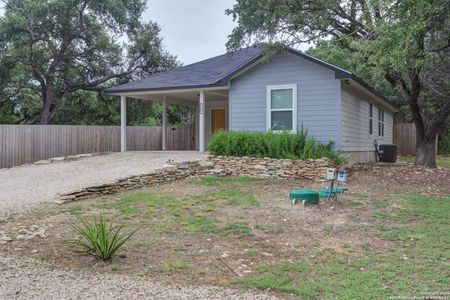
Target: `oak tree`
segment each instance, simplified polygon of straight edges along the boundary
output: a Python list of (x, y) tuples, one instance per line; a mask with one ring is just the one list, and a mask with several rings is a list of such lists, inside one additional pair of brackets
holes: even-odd
[(4, 14), (0, 18), (0, 86), (0, 105), (18, 105), (22, 109), (23, 89), (31, 89), (35, 92), (27, 94), (35, 97), (37, 92), (42, 102), (39, 114), (39, 123), (46, 124), (51, 122), (61, 99), (78, 91), (96, 91), (112, 81), (124, 82), (171, 68), (177, 65), (176, 59), (163, 49), (159, 26), (155, 23), (142, 21), (141, 16), (146, 7), (146, 1), (140, 0), (3, 0)]

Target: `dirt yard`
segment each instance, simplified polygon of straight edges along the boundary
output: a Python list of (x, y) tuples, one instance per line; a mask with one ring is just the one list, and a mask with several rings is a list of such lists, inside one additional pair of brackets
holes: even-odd
[[(0, 224), (0, 234), (11, 239), (0, 244), (1, 253), (6, 257), (20, 257), (37, 261), (57, 270), (71, 269), (94, 274), (104, 274), (142, 278), (164, 284), (188, 284), (198, 286), (221, 286), (227, 288), (255, 288), (265, 290), (264, 296), (287, 298), (382, 298), (431, 292), (448, 292), (450, 256), (448, 249), (450, 222), (450, 168), (432, 170), (405, 164), (397, 165), (378, 165), (370, 169), (357, 171), (350, 175), (347, 185), (349, 192), (335, 202), (323, 202), (318, 206), (303, 207), (289, 203), (288, 192), (294, 188), (320, 188), (323, 184), (306, 181), (267, 180), (242, 177), (209, 177), (175, 182), (113, 196), (94, 199), (38, 210), (24, 218), (11, 218)], [(125, 223), (128, 230), (142, 226), (112, 263), (103, 263), (74, 253), (65, 242), (76, 237), (69, 224), (76, 224), (79, 217), (88, 218), (97, 217), (101, 212), (117, 223)]]

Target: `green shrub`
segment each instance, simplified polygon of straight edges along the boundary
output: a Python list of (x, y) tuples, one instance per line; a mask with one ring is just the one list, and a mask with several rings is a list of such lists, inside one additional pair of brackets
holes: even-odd
[(110, 260), (117, 250), (123, 246), (134, 234), (139, 228), (128, 232), (122, 233), (123, 224), (117, 225), (107, 224), (105, 217), (101, 214), (98, 220), (93, 220), (92, 222), (86, 221), (80, 218), (81, 225), (71, 225), (76, 232), (80, 235), (81, 239), (68, 242), (68, 244), (74, 247), (75, 251), (82, 254), (92, 255), (106, 261)]
[(323, 157), (327, 157), (338, 163), (344, 162), (339, 153), (333, 149), (335, 143), (331, 142), (324, 144), (317, 141), (312, 137), (308, 137), (306, 131), (302, 128), (299, 132), (295, 134), (288, 132), (275, 133), (273, 132), (258, 132), (220, 131), (214, 134), (209, 143), (208, 148), (209, 152), (214, 155), (231, 156), (267, 157), (279, 159), (315, 159)]

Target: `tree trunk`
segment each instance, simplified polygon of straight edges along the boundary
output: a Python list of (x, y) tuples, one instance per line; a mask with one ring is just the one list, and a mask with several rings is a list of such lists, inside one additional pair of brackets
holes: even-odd
[(38, 122), (42, 125), (48, 125), (50, 121), (51, 117), (50, 116), (50, 108), (48, 107), (44, 104), (44, 106), (41, 111), (40, 116), (40, 122)]
[(429, 167), (436, 168), (435, 153), (436, 155), (436, 135), (434, 135), (430, 138), (423, 135), (421, 135), (417, 131), (416, 142), (416, 165), (421, 165)]
[(53, 89), (53, 85), (52, 81), (47, 79), (46, 82), (45, 86), (43, 86), (42, 91), (42, 98), (43, 106), (40, 115), (40, 124), (45, 125), (49, 124), (52, 118), (54, 109), (55, 109), (55, 99)]

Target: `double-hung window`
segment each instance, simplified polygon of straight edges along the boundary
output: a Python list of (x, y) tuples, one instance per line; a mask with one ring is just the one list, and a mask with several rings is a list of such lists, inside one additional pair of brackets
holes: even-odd
[(378, 110), (378, 135), (380, 136), (384, 136), (384, 110), (380, 108)]
[(291, 84), (287, 85), (267, 86), (267, 129), (274, 131), (291, 131), (295, 132), (297, 129), (297, 84)]
[(369, 134), (372, 135), (373, 133), (373, 105), (371, 102), (369, 105)]

